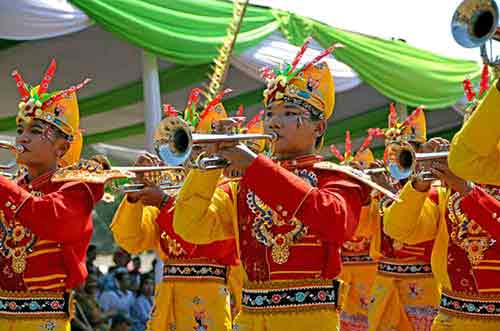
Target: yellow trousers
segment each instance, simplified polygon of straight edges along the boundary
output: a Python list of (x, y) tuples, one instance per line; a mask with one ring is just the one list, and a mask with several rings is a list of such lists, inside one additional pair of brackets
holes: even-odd
[(340, 314), (340, 331), (364, 331), (368, 330), (368, 306), (370, 299), (371, 290), (378, 264), (374, 263), (344, 264), (339, 278), (343, 281), (347, 291), (343, 304), (342, 310)]
[(263, 313), (249, 312), (242, 310), (236, 318), (233, 330), (238, 331), (305, 331), (309, 330), (320, 331), (339, 331), (339, 315), (334, 309), (326, 310), (314, 310), (299, 312), (269, 312)]
[(471, 330), (492, 331), (496, 331), (500, 330), (500, 318), (494, 318), (468, 317), (461, 315), (450, 313), (444, 311), (440, 311), (433, 323), (432, 327), (432, 331), (458, 331)]
[(440, 300), (440, 294), (433, 276), (410, 276), (396, 277), (377, 272), (373, 285), (371, 299), (368, 310), (369, 331), (430, 331), (432, 322), (436, 315)]
[(147, 330), (155, 331), (162, 330), (168, 331), (201, 330), (205, 330), (230, 331), (232, 327), (230, 305), (229, 291), (226, 285), (216, 281), (206, 280), (202, 281), (190, 280), (164, 280), (157, 287), (155, 294), (154, 306), (151, 318), (148, 324)]
[(70, 323), (69, 319), (38, 319), (30, 318), (26, 319), (16, 318), (0, 318), (0, 330), (3, 331), (71, 331)]

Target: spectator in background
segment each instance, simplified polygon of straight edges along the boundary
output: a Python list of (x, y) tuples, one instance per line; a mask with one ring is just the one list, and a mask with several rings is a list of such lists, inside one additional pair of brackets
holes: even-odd
[(116, 284), (114, 275), (114, 271), (119, 268), (123, 268), (127, 269), (127, 266), (130, 261), (130, 254), (124, 250), (122, 248), (118, 247), (113, 254), (113, 259), (114, 265), (109, 267), (108, 272), (100, 281), (100, 287), (102, 292), (116, 289)]
[(126, 316), (122, 314), (117, 314), (112, 320), (111, 327), (111, 331), (129, 331), (130, 329), (131, 323), (130, 319)]
[(94, 274), (99, 278), (103, 275), (99, 268), (94, 264), (97, 256), (97, 248), (94, 244), (90, 244), (87, 250), (86, 261), (86, 266), (89, 274), (93, 273)]
[(141, 271), (140, 273), (141, 265), (141, 260), (139, 256), (135, 256), (132, 260), (133, 269), (130, 271), (131, 289), (134, 291), (138, 291), (141, 281)]
[(141, 279), (139, 289), (136, 297), (131, 309), (132, 331), (145, 331), (147, 322), (149, 320), (153, 305), (154, 285), (154, 279), (148, 275), (144, 275)]
[(84, 287), (75, 293), (75, 299), (76, 303), (75, 316), (72, 322), (72, 331), (105, 331), (109, 330), (108, 320), (117, 312), (113, 310), (109, 310), (108, 312), (103, 312), (97, 300), (97, 290), (98, 292), (97, 280), (98, 276), (94, 273), (89, 273), (89, 274)]
[(130, 286), (130, 277), (127, 269), (123, 268), (118, 268), (113, 271), (115, 284), (114, 289), (108, 290), (103, 292), (100, 297), (99, 300), (102, 309), (106, 312), (115, 310), (119, 313), (123, 314), (128, 317), (130, 316), (130, 308), (134, 301), (135, 297), (133, 293), (129, 290)]

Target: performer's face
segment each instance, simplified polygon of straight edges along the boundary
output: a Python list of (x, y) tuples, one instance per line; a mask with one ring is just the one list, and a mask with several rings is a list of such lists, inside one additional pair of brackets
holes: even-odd
[(300, 156), (309, 154), (314, 152), (316, 142), (317, 138), (323, 134), (326, 127), (326, 121), (315, 121), (311, 120), (309, 113), (300, 108), (288, 105), (280, 104), (275, 104), (265, 111), (264, 125), (266, 133), (273, 133), (277, 134), (278, 138), (274, 145), (274, 155), (281, 159), (289, 159)]
[(32, 167), (37, 168), (50, 167), (57, 164), (58, 159), (62, 157), (68, 147), (68, 142), (59, 134), (55, 128), (41, 120), (34, 120), (30, 121), (21, 121), (17, 126), (17, 131), (16, 144), (22, 145), (25, 151), (17, 155), (17, 162), (26, 166), (29, 168)]

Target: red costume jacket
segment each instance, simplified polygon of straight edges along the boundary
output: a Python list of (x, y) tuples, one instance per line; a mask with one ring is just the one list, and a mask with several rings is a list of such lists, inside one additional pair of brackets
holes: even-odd
[(28, 184), (23, 178), (17, 183), (0, 176), (0, 253), (0, 289), (11, 291), (61, 291), (67, 288), (72, 288), (84, 281), (87, 275), (86, 264), (86, 251), (92, 236), (93, 227), (91, 218), (94, 205), (102, 198), (103, 186), (79, 182), (63, 183), (51, 183), (53, 172), (42, 175)]

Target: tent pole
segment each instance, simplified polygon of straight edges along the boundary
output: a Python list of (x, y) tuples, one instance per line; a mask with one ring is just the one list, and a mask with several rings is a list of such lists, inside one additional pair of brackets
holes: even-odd
[(153, 152), (153, 136), (155, 128), (157, 127), (161, 119), (161, 99), (159, 82), (158, 65), (157, 58), (155, 55), (143, 50), (142, 53), (143, 77), (144, 107), (145, 105), (144, 117), (146, 132), (146, 148), (149, 152)]

